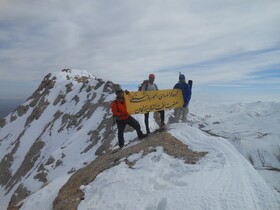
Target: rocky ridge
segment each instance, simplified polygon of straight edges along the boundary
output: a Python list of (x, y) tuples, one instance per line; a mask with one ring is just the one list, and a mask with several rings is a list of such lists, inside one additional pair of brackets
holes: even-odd
[[(65, 69), (56, 74), (48, 74), (43, 80), (36, 91), (20, 106), (4, 119), (0, 121), (0, 144), (1, 148), (0, 163), (0, 184), (5, 191), (5, 198), (11, 197), (11, 206), (15, 205), (31, 193), (39, 189), (53, 179), (55, 173), (73, 173), (91, 159), (109, 150), (110, 144), (115, 135), (112, 129), (112, 120), (110, 112), (110, 101), (114, 96), (114, 89), (118, 86), (110, 81), (105, 81), (99, 79), (85, 71), (81, 71)], [(65, 162), (75, 159), (71, 156), (73, 151), (82, 158), (74, 160), (73, 166), (69, 165), (65, 166)], [(101, 110), (102, 118), (97, 118)], [(78, 138), (73, 138), (74, 134)], [(80, 145), (78, 150), (76, 145)]]

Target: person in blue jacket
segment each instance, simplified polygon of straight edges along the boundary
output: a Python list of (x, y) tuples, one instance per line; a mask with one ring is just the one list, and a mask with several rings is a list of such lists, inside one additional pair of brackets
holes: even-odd
[(192, 80), (189, 80), (187, 84), (186, 81), (185, 76), (184, 74), (180, 74), (179, 77), (179, 81), (174, 87), (174, 89), (181, 89), (182, 91), (184, 102), (183, 106), (178, 108), (175, 108), (174, 111), (175, 123), (178, 123), (181, 115), (182, 113), (182, 122), (186, 123), (187, 121), (187, 114), (189, 113), (189, 109), (188, 106), (191, 98), (192, 92)]

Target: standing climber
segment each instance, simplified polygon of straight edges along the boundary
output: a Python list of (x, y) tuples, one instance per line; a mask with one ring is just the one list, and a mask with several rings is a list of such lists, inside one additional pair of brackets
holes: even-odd
[(119, 87), (116, 91), (116, 100), (112, 102), (111, 107), (113, 114), (114, 117), (116, 121), (118, 130), (118, 140), (119, 146), (121, 149), (124, 145), (124, 130), (127, 124), (129, 125), (136, 130), (137, 134), (139, 139), (142, 139), (148, 136), (149, 135), (145, 134), (142, 133), (140, 125), (137, 120), (135, 120), (132, 116), (131, 117), (127, 111), (125, 101), (124, 95), (124, 91), (120, 88)]
[(188, 83), (186, 83), (185, 76), (184, 74), (180, 74), (179, 77), (179, 81), (174, 87), (174, 89), (181, 89), (182, 91), (184, 102), (183, 106), (178, 108), (176, 108), (174, 109), (175, 123), (178, 123), (179, 121), (180, 116), (182, 113), (182, 122), (187, 122), (187, 115), (189, 112), (189, 107), (188, 109), (189, 102), (191, 98), (192, 92), (192, 85), (193, 81), (191, 80), (188, 81)]
[[(142, 84), (141, 91), (145, 91), (158, 90), (158, 88), (156, 84), (154, 83), (155, 77), (155, 75), (150, 73), (148, 82)], [(149, 124), (149, 112), (148, 112), (144, 114), (145, 118), (145, 124), (147, 133), (150, 133)], [(165, 124), (164, 122), (165, 114), (164, 110), (162, 110), (157, 112), (161, 113), (160, 114), (160, 118), (161, 122), (160, 127), (164, 126)]]

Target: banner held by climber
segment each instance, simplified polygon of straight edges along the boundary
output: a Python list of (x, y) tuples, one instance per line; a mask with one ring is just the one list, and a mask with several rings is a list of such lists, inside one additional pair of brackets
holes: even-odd
[(156, 112), (162, 110), (172, 109), (183, 106), (184, 102), (182, 94), (182, 91), (179, 89), (168, 89), (164, 90), (144, 91), (131, 92), (125, 93), (126, 107), (129, 114), (143, 114), (149, 112)]

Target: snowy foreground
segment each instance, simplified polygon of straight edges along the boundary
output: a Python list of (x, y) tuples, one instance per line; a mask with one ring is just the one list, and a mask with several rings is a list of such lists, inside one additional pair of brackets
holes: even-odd
[[(272, 187), (268, 185), (248, 161), (225, 139), (218, 137), (209, 136), (196, 128), (190, 127), (184, 124), (167, 125), (170, 133), (187, 145), (194, 151), (205, 151), (210, 152), (195, 165), (185, 164), (183, 160), (176, 159), (163, 152), (161, 148), (157, 148), (157, 151), (141, 158), (141, 153), (132, 155), (129, 159), (137, 161), (131, 170), (124, 162), (113, 168), (109, 169), (98, 175), (95, 181), (86, 186), (81, 186), (81, 190), (85, 192), (85, 198), (80, 204), (78, 210), (84, 210), (95, 209), (102, 210), (117, 209), (124, 210), (139, 209), (152, 210), (156, 209), (160, 210), (171, 209), (211, 209), (215, 210), (220, 209), (280, 209), (280, 194), (275, 191)], [(20, 210), (41, 209), (52, 209), (52, 202), (60, 187), (66, 182), (69, 177), (62, 177), (55, 180), (51, 183), (26, 199)]]

